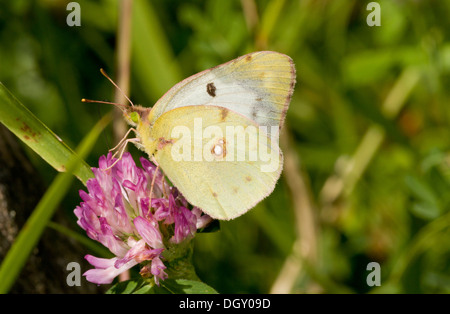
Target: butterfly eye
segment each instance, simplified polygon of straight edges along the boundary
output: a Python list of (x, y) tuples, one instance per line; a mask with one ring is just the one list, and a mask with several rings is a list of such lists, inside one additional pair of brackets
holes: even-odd
[(130, 114), (130, 118), (134, 123), (138, 123), (140, 119), (139, 114), (136, 112), (131, 112)]

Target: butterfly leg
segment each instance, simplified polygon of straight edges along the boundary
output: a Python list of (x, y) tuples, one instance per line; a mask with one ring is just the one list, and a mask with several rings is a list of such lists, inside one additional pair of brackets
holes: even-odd
[(133, 128), (130, 128), (126, 133), (124, 136), (115, 147), (109, 150), (109, 151), (113, 151), (117, 149), (121, 146), (128, 136), (132, 131), (136, 134), (137, 131)]
[[(137, 142), (141, 140), (138, 138), (130, 138), (132, 139), (127, 139), (122, 143), (120, 153), (118, 157), (109, 167), (105, 168), (105, 170), (108, 170), (112, 168), (122, 157), (126, 147), (129, 142)], [(115, 152), (112, 157), (114, 158), (117, 154), (119, 151), (119, 150)]]
[[(168, 193), (166, 189), (166, 187), (168, 187), (165, 180), (163, 180), (163, 189), (162, 191), (165, 198), (168, 198)], [(150, 159), (153, 164), (157, 166), (157, 170), (159, 168), (159, 164), (158, 163), (154, 157), (155, 156), (151, 156)], [(161, 170), (161, 176), (164, 177), (164, 174)]]
[[(158, 173), (159, 167), (159, 165), (157, 165), (155, 171), (153, 173), (153, 177), (151, 182), (150, 193), (149, 198), (150, 196), (150, 208), (152, 207), (151, 202), (152, 202), (152, 198), (153, 190), (156, 178)], [(164, 183), (164, 180), (163, 181)]]
[(163, 181), (163, 193), (164, 197), (168, 199), (168, 192), (166, 191), (166, 187), (169, 188), (170, 188), (167, 184), (167, 183), (164, 179)]
[(120, 150), (118, 148), (117, 150), (113, 155), (112, 157), (115, 157), (119, 152), (120, 151), (120, 153), (118, 157), (118, 159), (121, 159), (123, 154), (125, 151), (127, 144), (131, 142), (138, 142), (141, 140), (138, 138), (130, 138), (132, 139), (127, 139), (119, 146)]

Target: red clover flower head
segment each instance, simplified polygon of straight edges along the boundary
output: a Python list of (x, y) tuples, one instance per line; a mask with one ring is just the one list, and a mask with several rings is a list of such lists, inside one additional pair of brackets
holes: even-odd
[(202, 214), (201, 210), (195, 207), (190, 211), (187, 202), (175, 187), (169, 186), (161, 172), (156, 173), (156, 166), (146, 159), (140, 158), (142, 168), (137, 167), (130, 153), (125, 153), (120, 160), (114, 159), (110, 153), (106, 156), (101, 156), (99, 160), (99, 168), (92, 168), (95, 177), (87, 181), (88, 192), (80, 190), (79, 194), (83, 201), (75, 208), (74, 212), (78, 219), (77, 224), (85, 230), (90, 238), (99, 242), (108, 248), (116, 256), (110, 259), (100, 258), (89, 255), (84, 256), (88, 262), (95, 267), (84, 273), (88, 281), (99, 284), (110, 284), (116, 276), (138, 264), (142, 264), (141, 275), (145, 277), (153, 276), (156, 284), (168, 277), (165, 269), (163, 252), (179, 243), (194, 238), (197, 228), (202, 228), (212, 220), (209, 216)]

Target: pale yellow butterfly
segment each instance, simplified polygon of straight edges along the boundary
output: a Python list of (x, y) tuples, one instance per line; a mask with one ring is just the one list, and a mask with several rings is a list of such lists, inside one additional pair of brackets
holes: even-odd
[(278, 144), (278, 133), (282, 126), (292, 96), (295, 83), (295, 69), (292, 59), (284, 54), (268, 51), (261, 51), (248, 54), (226, 63), (187, 78), (174, 86), (151, 108), (131, 105), (121, 108), (128, 123), (132, 126), (137, 138), (127, 140), (146, 152), (153, 161), (160, 167), (171, 182), (191, 204), (198, 207), (213, 218), (227, 220), (240, 216), (253, 207), (272, 192), (281, 173), (283, 160)]

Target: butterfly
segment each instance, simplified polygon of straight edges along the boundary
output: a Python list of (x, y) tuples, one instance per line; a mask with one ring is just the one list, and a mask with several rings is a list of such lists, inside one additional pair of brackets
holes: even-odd
[(131, 126), (130, 131), (136, 132), (136, 138), (128, 139), (121, 144), (132, 142), (140, 149), (146, 152), (154, 163), (161, 169), (170, 181), (192, 205), (196, 206), (213, 218), (223, 220), (233, 219), (245, 213), (266, 197), (272, 193), (281, 173), (283, 162), (283, 156), (278, 144), (279, 131), (283, 125), (296, 82), (296, 73), (294, 63), (289, 56), (277, 52), (267, 51), (251, 53), (194, 75), (176, 84), (150, 108), (133, 105), (121, 107), (126, 120)]

